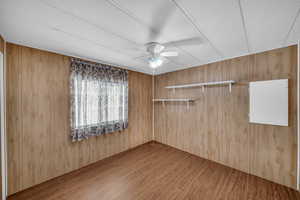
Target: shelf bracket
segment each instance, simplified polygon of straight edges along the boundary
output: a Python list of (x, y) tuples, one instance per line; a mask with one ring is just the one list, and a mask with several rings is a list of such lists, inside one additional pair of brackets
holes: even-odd
[(187, 110), (189, 110), (189, 101), (187, 101)]
[(206, 92), (205, 91), (205, 86), (202, 86), (202, 93)]
[(229, 91), (231, 94), (232, 88), (232, 83), (229, 83)]

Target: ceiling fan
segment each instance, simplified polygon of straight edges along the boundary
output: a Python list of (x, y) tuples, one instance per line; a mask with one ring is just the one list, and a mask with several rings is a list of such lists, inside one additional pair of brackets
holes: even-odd
[[(199, 45), (203, 44), (202, 38), (198, 37), (192, 37), (164, 43), (157, 42), (162, 39), (161, 36), (164, 30), (167, 26), (171, 18), (176, 10), (175, 6), (169, 2), (162, 2), (161, 7), (154, 13), (153, 13), (151, 30), (149, 31), (148, 40), (150, 42), (145, 44), (143, 48), (138, 48), (140, 52), (140, 50), (145, 51), (146, 46), (146, 55), (145, 53), (141, 56), (134, 58), (148, 64), (150, 67), (154, 69), (162, 65), (171, 61), (172, 57), (180, 56), (178, 52), (172, 50), (174, 49), (178, 50), (178, 47)], [(171, 47), (172, 51), (165, 50)]]
[(176, 51), (164, 51), (170, 47), (172, 47), (173, 50), (175, 48), (173, 47), (191, 46), (203, 44), (203, 40), (199, 37), (191, 37), (193, 38), (189, 38), (165, 43), (152, 42), (148, 43), (145, 45), (146, 49), (146, 55), (140, 56), (135, 59), (137, 59), (142, 61), (146, 63), (152, 68), (154, 69), (166, 63), (170, 62), (170, 58), (179, 56), (179, 53)]
[(156, 68), (160, 66), (164, 63), (168, 62), (169, 61), (165, 58), (168, 57), (174, 57), (178, 56), (178, 52), (174, 51), (164, 51), (165, 47), (165, 46), (159, 43), (155, 42), (151, 42), (151, 43), (146, 44), (146, 49), (149, 54), (146, 58), (148, 60), (146, 60), (151, 68)]

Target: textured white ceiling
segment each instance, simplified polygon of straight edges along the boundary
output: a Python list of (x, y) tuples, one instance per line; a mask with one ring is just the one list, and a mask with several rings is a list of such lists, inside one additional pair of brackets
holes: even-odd
[[(152, 74), (152, 69), (140, 57), (145, 55), (145, 43), (152, 42), (169, 43), (167, 50), (175, 50), (179, 52), (179, 56), (173, 58), (154, 72), (156, 74), (168, 72), (209, 63), (220, 60), (296, 44), (300, 37), (300, 0), (25, 0), (0, 0), (0, 32), (7, 41), (15, 43), (100, 62), (105, 62), (137, 71)], [(190, 44), (175, 41), (189, 40), (194, 38), (197, 42)]]

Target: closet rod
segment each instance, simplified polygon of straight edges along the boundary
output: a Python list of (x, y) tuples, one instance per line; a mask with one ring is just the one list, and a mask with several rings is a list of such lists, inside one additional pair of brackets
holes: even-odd
[(195, 100), (192, 99), (153, 99), (154, 102), (191, 102)]
[(198, 83), (190, 84), (178, 85), (166, 86), (165, 88), (171, 89), (182, 88), (186, 88), (195, 87), (204, 86), (221, 85), (230, 85), (236, 83), (236, 81), (232, 80), (228, 80), (226, 81), (222, 81), (210, 82)]

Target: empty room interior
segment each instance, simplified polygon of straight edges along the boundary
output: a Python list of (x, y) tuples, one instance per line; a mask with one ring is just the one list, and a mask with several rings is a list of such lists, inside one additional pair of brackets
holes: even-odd
[(0, 196), (1, 200), (213, 200), (300, 200), (300, 79), (299, 74), (300, 42), (300, 0), (294, 0), (25, 0), (0, 0)]

